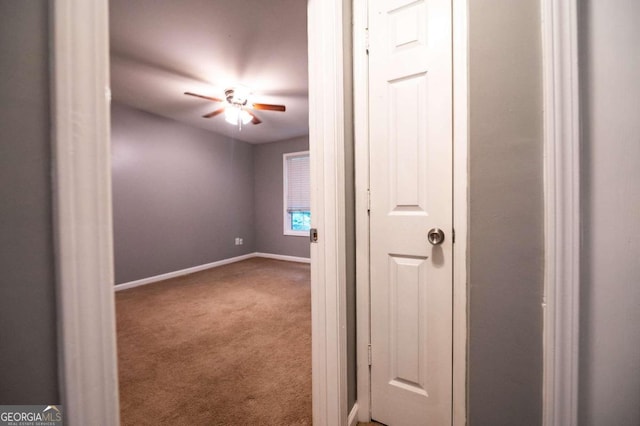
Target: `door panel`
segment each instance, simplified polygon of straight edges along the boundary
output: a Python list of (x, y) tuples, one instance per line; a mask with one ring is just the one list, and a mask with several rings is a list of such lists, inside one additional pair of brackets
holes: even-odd
[[(371, 230), (371, 268), (372, 418), (388, 425), (450, 425), (452, 400), (452, 99), (451, 0), (371, 0), (369, 10), (370, 53), (369, 57)], [(445, 231), (445, 241), (434, 247), (426, 240), (429, 228), (439, 228)]]
[(426, 213), (426, 190), (424, 170), (420, 165), (426, 163), (426, 153), (424, 141), (424, 136), (426, 132), (426, 122), (420, 118), (426, 113), (425, 89), (426, 85), (426, 74), (423, 73), (394, 81), (389, 83), (390, 101), (388, 113), (393, 114), (390, 121), (389, 136), (392, 147), (389, 158), (391, 193), (391, 207), (393, 212), (419, 212)]
[(391, 352), (390, 356), (391, 384), (419, 394), (424, 394), (426, 379), (425, 375), (426, 369), (424, 364), (426, 348), (423, 344), (426, 340), (425, 329), (422, 325), (424, 321), (424, 313), (421, 308), (425, 305), (424, 299), (426, 295), (424, 291), (426, 274), (426, 258), (396, 256), (390, 255), (389, 260), (389, 292), (390, 324), (389, 335)]

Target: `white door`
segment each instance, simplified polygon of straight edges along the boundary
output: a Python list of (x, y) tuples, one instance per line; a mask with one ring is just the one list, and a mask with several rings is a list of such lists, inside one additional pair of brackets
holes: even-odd
[[(393, 426), (451, 425), (452, 415), (452, 78), (452, 31), (451, 0), (370, 0), (369, 13), (370, 182), (371, 200), (370, 226), (371, 244), (371, 342), (372, 348), (371, 389), (372, 419)], [(441, 245), (431, 245), (426, 234), (433, 228), (440, 228), (446, 235)]]

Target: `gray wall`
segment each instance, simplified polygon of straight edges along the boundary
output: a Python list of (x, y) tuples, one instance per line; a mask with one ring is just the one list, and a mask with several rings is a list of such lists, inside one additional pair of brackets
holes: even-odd
[(0, 1), (0, 254), (0, 361), (0, 404), (60, 404), (58, 389), (55, 296), (52, 225), (50, 127), (49, 111), (48, 40), (48, 19), (47, 1)]
[(640, 3), (636, 0), (588, 0), (580, 3), (582, 56), (582, 153), (583, 227), (581, 296), (579, 402), (579, 424), (586, 426), (597, 425), (640, 426), (640, 264), (638, 258), (640, 251), (640, 83), (638, 79), (640, 75)]
[[(116, 283), (123, 283), (237, 256), (255, 251), (254, 239), (253, 170), (253, 153), (251, 145), (115, 103), (112, 106), (112, 166), (115, 269)], [(235, 246), (235, 237), (243, 237), (244, 245)]]
[(255, 217), (255, 248), (257, 252), (295, 256), (308, 258), (310, 254), (309, 238), (305, 236), (297, 236), (283, 235), (283, 154), (293, 152), (309, 150), (309, 140), (306, 136), (288, 140), (254, 145), (254, 195)]
[(543, 230), (542, 128), (540, 12), (538, 0), (476, 0), (469, 3), (470, 39), (470, 166), (469, 307), (470, 311), (469, 364), (469, 421), (471, 426), (541, 425), (542, 353)]

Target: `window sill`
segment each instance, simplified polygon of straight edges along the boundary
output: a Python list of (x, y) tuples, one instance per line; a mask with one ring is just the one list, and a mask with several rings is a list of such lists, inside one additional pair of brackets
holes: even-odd
[(310, 234), (309, 231), (297, 231), (285, 230), (283, 234), (283, 235), (288, 236), (292, 236), (309, 237)]

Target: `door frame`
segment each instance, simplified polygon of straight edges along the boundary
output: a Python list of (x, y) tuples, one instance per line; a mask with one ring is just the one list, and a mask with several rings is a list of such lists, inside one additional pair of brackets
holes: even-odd
[[(97, 424), (119, 425), (118, 377), (116, 344), (111, 201), (109, 51), (108, 0), (57, 0), (50, 5), (52, 99), (53, 178), (58, 327), (58, 366), (61, 395), (67, 425)], [(347, 425), (346, 292), (344, 194), (345, 190), (344, 147), (347, 129), (344, 117), (344, 28), (351, 28), (342, 18), (349, 0), (308, 0), (309, 56), (309, 105), (313, 227), (318, 228), (320, 237), (317, 243), (312, 245), (312, 392), (314, 425)]]
[(98, 423), (111, 426), (119, 424), (119, 412), (115, 323), (112, 226), (111, 206), (109, 54), (108, 1), (57, 0), (50, 5), (52, 96), (53, 179), (58, 343), (58, 366), (61, 397), (65, 412), (65, 424), (76, 425)]
[(348, 417), (347, 398), (347, 388), (346, 283), (345, 158), (345, 144), (348, 123), (345, 122), (345, 58), (344, 33), (350, 29), (344, 21), (344, 6), (350, 0), (308, 0), (309, 92), (309, 147), (310, 155), (312, 227), (318, 229), (318, 241), (311, 244), (312, 316), (312, 378), (313, 424), (346, 426)]
[(541, 20), (543, 76), (544, 141), (545, 267), (543, 311), (543, 426), (575, 426), (578, 422), (578, 409), (580, 270), (580, 112), (578, 15), (578, 0), (541, 0)]
[[(468, 263), (467, 258), (468, 231), (468, 147), (469, 143), (468, 122), (468, 0), (452, 0), (453, 41), (453, 193), (455, 242), (453, 250), (453, 378), (452, 425), (465, 426), (467, 418), (467, 292)], [(371, 421), (371, 391), (369, 361), (370, 327), (369, 217), (368, 212), (369, 200), (368, 79), (361, 76), (368, 76), (368, 0), (353, 0), (353, 20), (354, 24), (353, 51), (354, 83), (355, 188), (356, 192), (356, 242), (357, 366), (357, 397), (356, 408), (358, 421), (367, 422)]]

